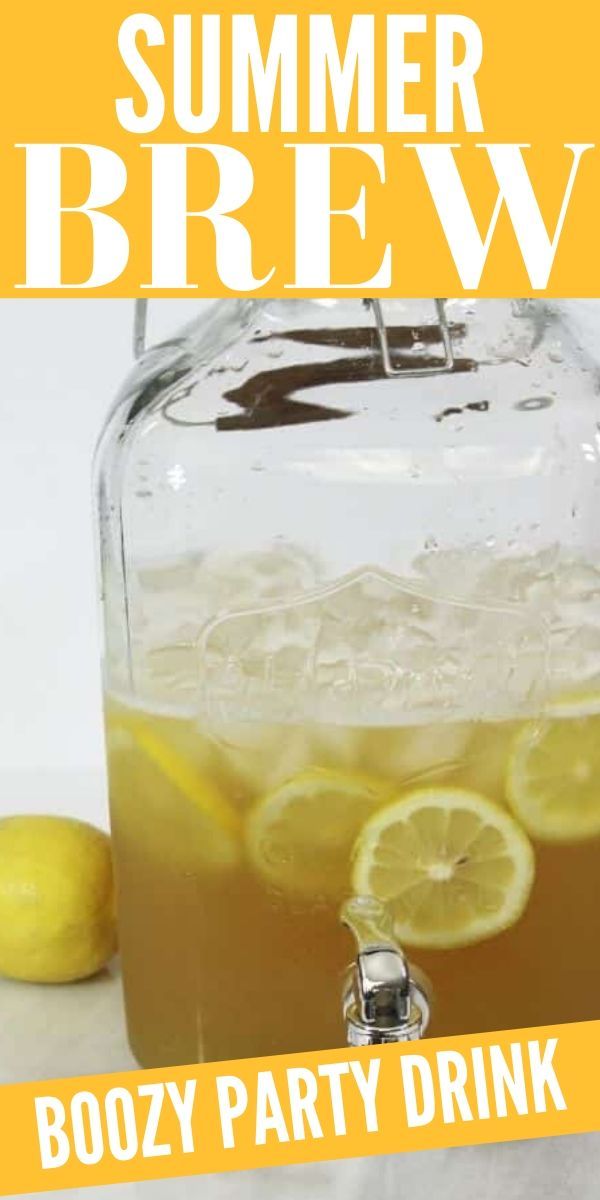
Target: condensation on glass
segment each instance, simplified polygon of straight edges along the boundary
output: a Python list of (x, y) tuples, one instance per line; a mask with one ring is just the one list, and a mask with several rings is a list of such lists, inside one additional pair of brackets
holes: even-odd
[(104, 671), (111, 803), (126, 1002), (132, 1047), (144, 1066), (322, 1048), (431, 1033), (446, 1034), (595, 1018), (600, 1014), (600, 522), (600, 373), (583, 328), (583, 305), (535, 301), (345, 301), (216, 302), (170, 341), (143, 352), (106, 425), (96, 463), (105, 635)]

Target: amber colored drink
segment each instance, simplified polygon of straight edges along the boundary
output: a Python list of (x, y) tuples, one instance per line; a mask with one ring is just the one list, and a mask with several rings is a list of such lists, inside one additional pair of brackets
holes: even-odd
[[(536, 743), (536, 721), (369, 728), (246, 725), (212, 728), (182, 717), (159, 715), (109, 700), (107, 710), (112, 817), (120, 902), (121, 939), (131, 1044), (140, 1063), (152, 1066), (337, 1047), (345, 1042), (341, 1000), (344, 972), (356, 952), (339, 910), (351, 889), (358, 831), (349, 828), (343, 788), (367, 787), (369, 813), (355, 814), (357, 822), (419, 788), (464, 790), (507, 809), (507, 778), (515, 770), (515, 747)], [(577, 714), (538, 722), (549, 748), (548, 758), (533, 761), (529, 791), (552, 789), (557, 757), (564, 784), (548, 799), (550, 837), (528, 833), (535, 855), (535, 879), (522, 915), (503, 931), (465, 946), (408, 945), (407, 953), (429, 976), (433, 989), (432, 1034), (440, 1035), (597, 1018), (600, 1004), (600, 840), (594, 826), (594, 787), (600, 812), (600, 776), (593, 776), (600, 751), (600, 717)], [(303, 810), (301, 797), (315, 767), (343, 794), (330, 803)], [(291, 812), (307, 867), (281, 842)], [(585, 826), (571, 825), (564, 789), (573, 788), (572, 805), (586, 805)], [(274, 812), (282, 825), (267, 833)]]

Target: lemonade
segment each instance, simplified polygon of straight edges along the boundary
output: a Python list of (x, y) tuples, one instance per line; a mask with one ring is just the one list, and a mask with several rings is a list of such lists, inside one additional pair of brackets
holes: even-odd
[(336, 1047), (345, 1043), (341, 998), (344, 973), (357, 951), (339, 916), (349, 895), (375, 895), (387, 905), (398, 941), (433, 982), (431, 1034), (440, 1035), (597, 1018), (600, 981), (600, 719), (597, 696), (583, 692), (543, 712), (515, 720), (353, 725), (202, 721), (197, 715), (170, 715), (108, 697), (107, 713), (112, 815), (120, 899), (120, 932), (131, 1041), (140, 1063), (151, 1066)]
[[(597, 341), (584, 311), (570, 301), (317, 299), (223, 301), (141, 356), (110, 415), (99, 448), (96, 477), (105, 644), (104, 665), (112, 821), (125, 997), (132, 1046), (141, 1064), (152, 1066), (327, 1048), (397, 1037), (503, 1029), (600, 1017), (600, 541), (597, 516), (600, 456)], [(145, 306), (136, 317), (136, 348), (144, 349)]]
[(439, 553), (415, 561), (410, 575), (368, 566), (324, 582), (314, 561), (299, 547), (278, 544), (261, 552), (220, 553), (142, 567), (131, 575), (129, 652), (109, 637), (106, 704), (112, 821), (124, 979), (131, 1044), (141, 1064), (151, 1066), (340, 1047), (346, 1043), (343, 997), (347, 969), (356, 959), (358, 945), (341, 918), (348, 898), (369, 897), (384, 914), (392, 939), (431, 983), (432, 1036), (594, 1019), (600, 1011), (600, 571), (554, 547), (523, 559), (475, 551)]

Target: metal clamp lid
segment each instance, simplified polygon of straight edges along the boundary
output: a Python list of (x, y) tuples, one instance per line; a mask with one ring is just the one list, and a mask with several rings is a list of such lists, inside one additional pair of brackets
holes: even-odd
[(434, 300), (440, 332), (440, 338), (444, 351), (444, 360), (434, 366), (420, 367), (397, 367), (393, 364), (388, 335), (388, 331), (383, 311), (382, 302), (378, 299), (371, 299), (366, 302), (373, 309), (382, 359), (384, 372), (387, 377), (392, 378), (400, 377), (407, 378), (415, 378), (448, 374), (454, 370), (455, 362), (451, 333), (446, 310), (446, 302), (443, 298)]
[[(390, 346), (387, 327), (381, 299), (370, 299), (365, 302), (373, 310), (384, 372), (387, 378), (418, 378), (451, 373), (455, 367), (455, 359), (451, 333), (446, 310), (446, 302), (443, 298), (434, 300), (437, 314), (441, 341), (444, 351), (444, 359), (439, 364), (423, 367), (394, 366)], [(145, 299), (137, 299), (135, 303), (133, 342), (133, 351), (136, 359), (140, 359), (146, 351), (148, 312), (149, 301)]]

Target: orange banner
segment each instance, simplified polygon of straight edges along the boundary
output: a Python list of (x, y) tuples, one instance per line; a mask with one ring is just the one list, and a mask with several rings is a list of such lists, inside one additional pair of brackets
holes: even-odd
[(0, 297), (245, 295), (594, 296), (599, 290), (600, 107), (596, 97), (600, 6), (581, 0), (556, 9), (543, 1), (421, 0), (410, 13), (385, 0), (368, 0), (356, 14), (345, 0), (296, 4), (291, 0), (238, 0), (234, 3), (107, 0), (92, 6), (73, 0), (46, 5), (9, 4), (3, 15), (0, 132), (2, 187), (0, 234)]
[(355, 1050), (344, 1050), (0, 1087), (0, 1128), (11, 1133), (2, 1140), (1, 1195), (231, 1171), (257, 1167), (311, 1162), (580, 1133), (600, 1130), (600, 1021)]

